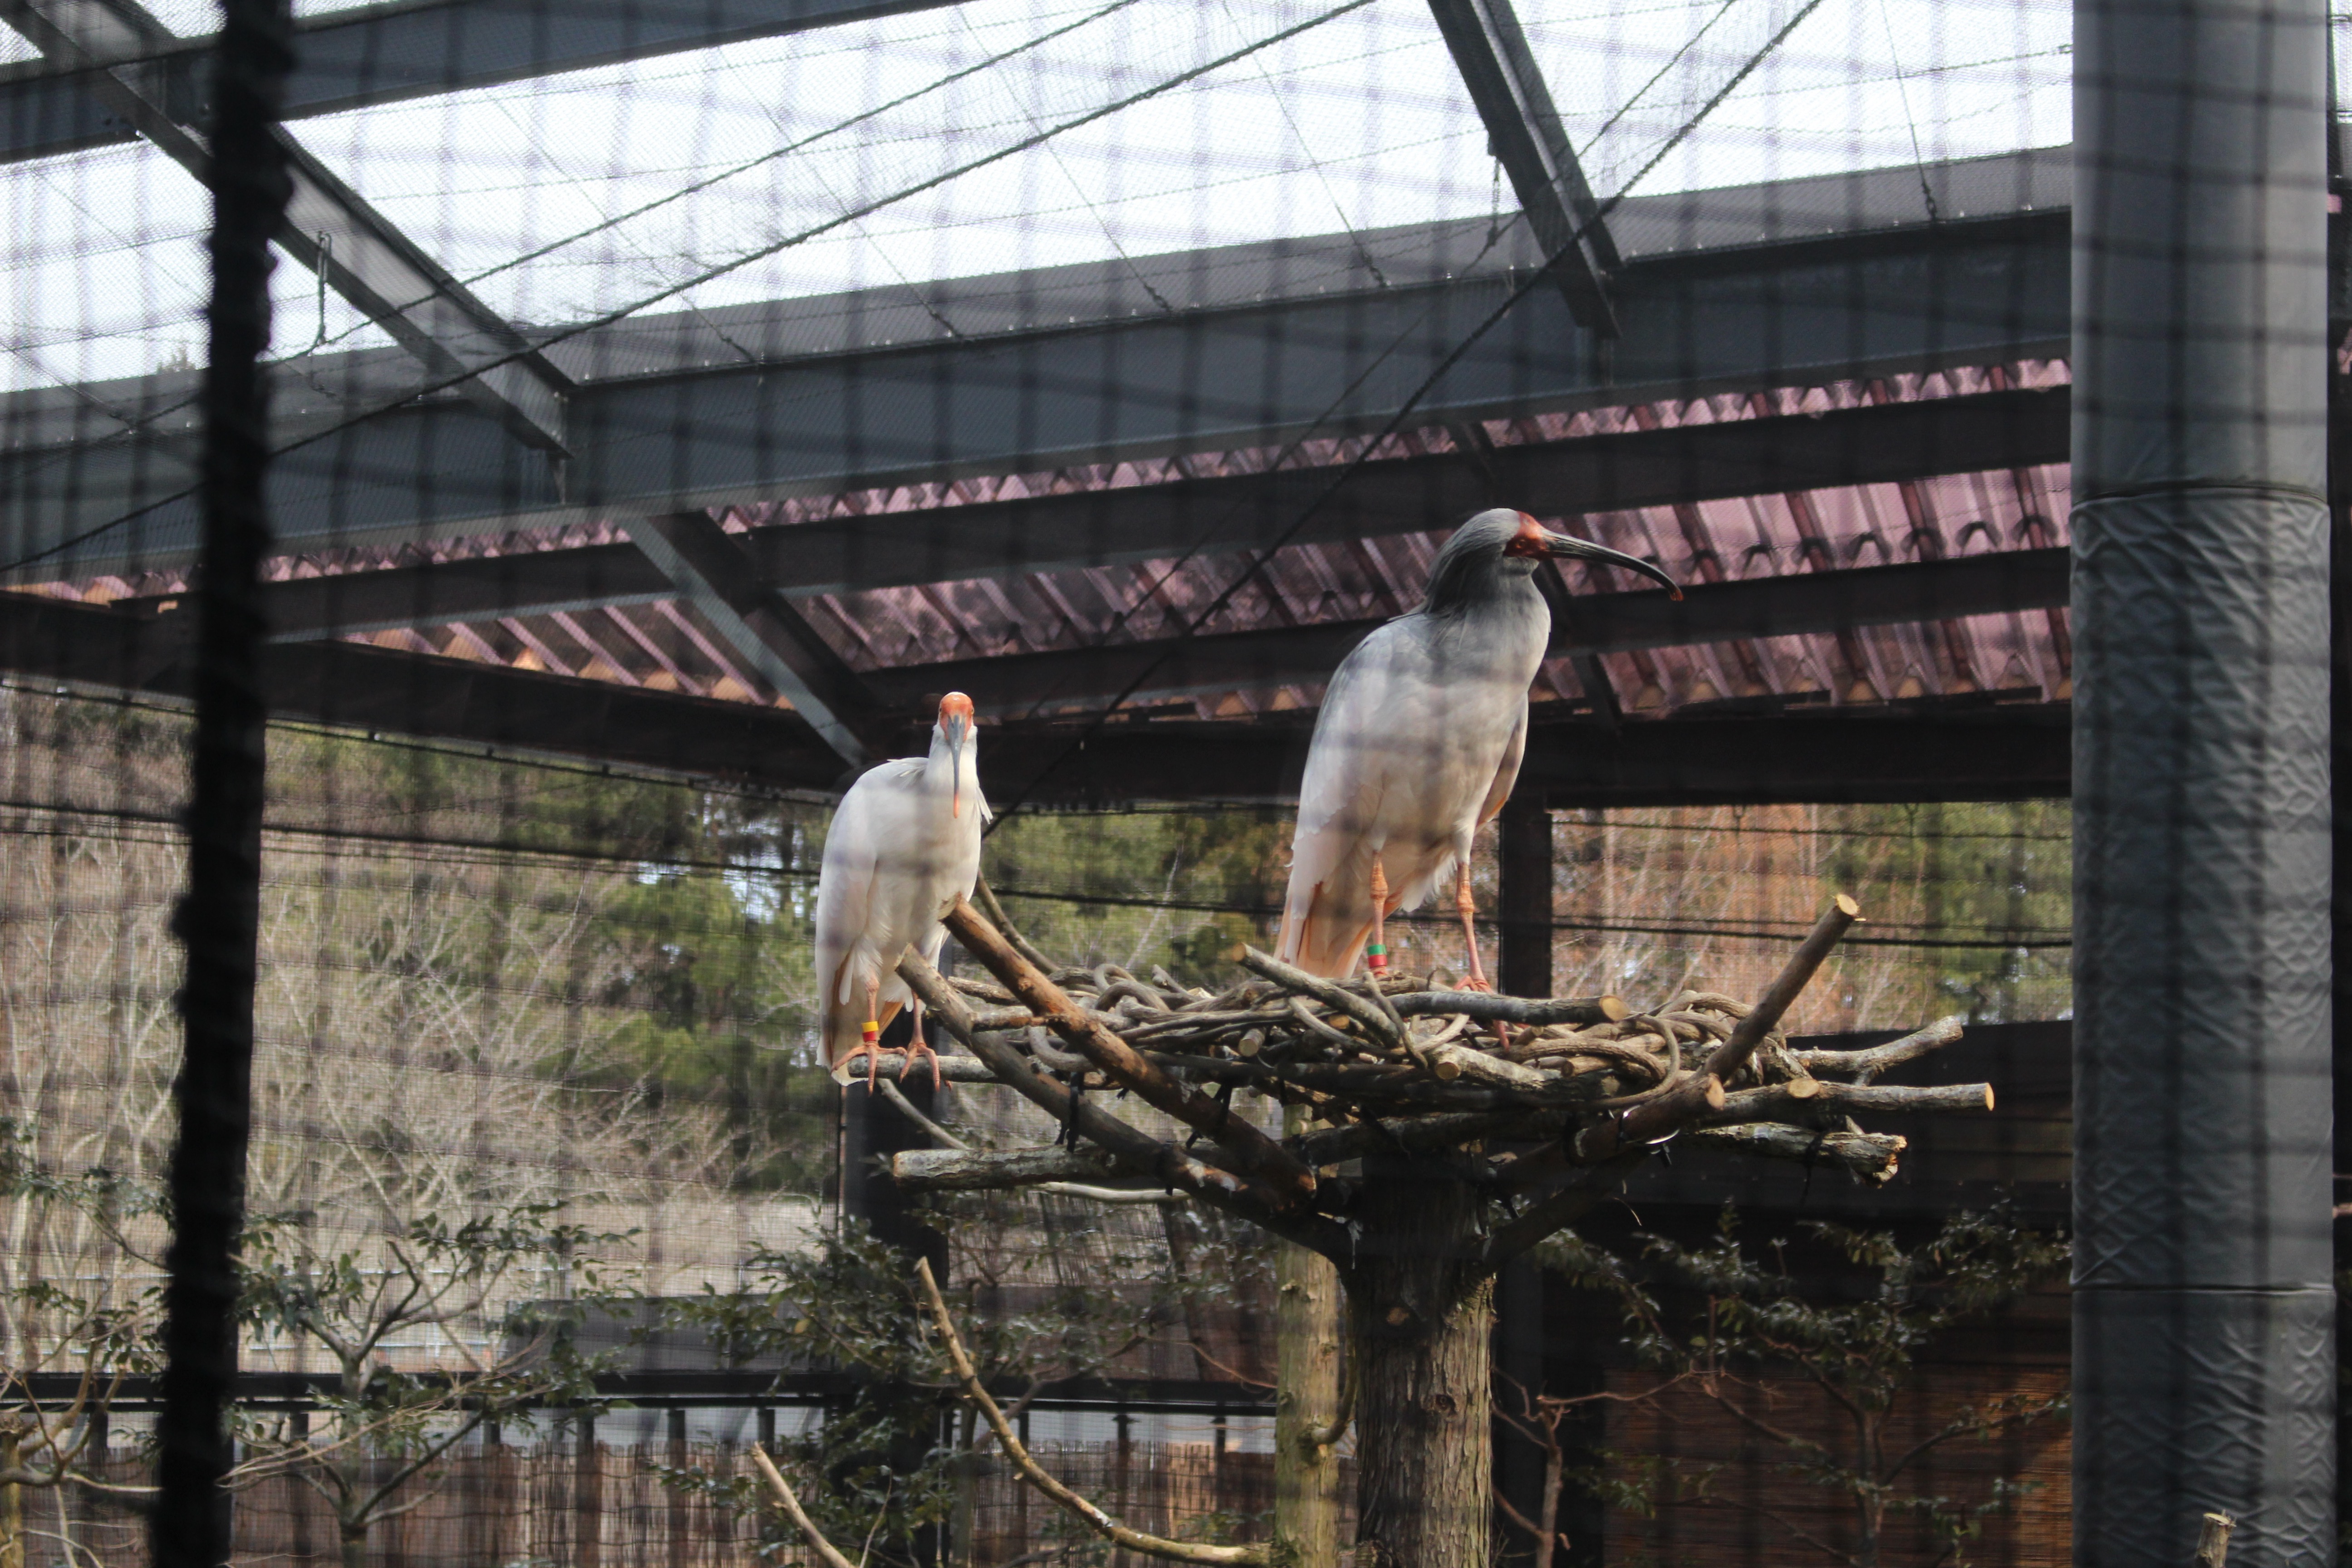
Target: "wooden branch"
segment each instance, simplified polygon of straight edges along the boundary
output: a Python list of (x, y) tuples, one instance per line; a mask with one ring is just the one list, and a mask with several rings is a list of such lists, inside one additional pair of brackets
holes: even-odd
[(1275, 1194), (1264, 1184), (1202, 1163), (1099, 1109), (1082, 1096), (1075, 1098), (1065, 1086), (1039, 1074), (999, 1036), (971, 1029), (971, 1011), (962, 997), (920, 955), (910, 952), (901, 960), (897, 972), (967, 1049), (991, 1068), (997, 1081), (1009, 1085), (1065, 1126), (1075, 1119), (1078, 1131), (1133, 1172), (1234, 1210), (1242, 1216), (1264, 1223), (1276, 1207)]
[[(1608, 1094), (1601, 1072), (1570, 1076), (1542, 1074), (1537, 1088), (1505, 1088), (1457, 1080), (1445, 1082), (1401, 1066), (1352, 1063), (1276, 1063), (1260, 1067), (1255, 1081), (1262, 1088), (1289, 1087), (1338, 1096), (1353, 1103), (1382, 1103), (1399, 1110), (1415, 1107), (1465, 1112), (1499, 1110), (1516, 1107), (1532, 1110), (1588, 1105), (1603, 1100)], [(1479, 1053), (1488, 1064), (1503, 1063), (1500, 1058)]]
[(1429, 1047), (1424, 1054), (1433, 1076), (1442, 1081), (1464, 1080), (1489, 1087), (1531, 1093), (1548, 1093), (1557, 1090), (1564, 1080), (1560, 1078), (1465, 1045), (1449, 1044)]
[[(962, 1083), (993, 1083), (998, 1077), (982, 1061), (972, 1057), (941, 1054), (937, 1058), (942, 1081)], [(878, 1064), (874, 1070), (878, 1079), (895, 1079), (913, 1060), (918, 1077), (928, 1074), (929, 1063), (898, 1051), (877, 1053), (872, 1059)], [(835, 1082), (844, 1084), (866, 1082), (867, 1071), (865, 1060), (835, 1066), (831, 1073)]]
[(1000, 1151), (937, 1149), (907, 1151), (891, 1155), (891, 1175), (901, 1190), (908, 1193), (994, 1190), (1062, 1182), (1103, 1183), (1132, 1178), (1097, 1153), (1055, 1147)]
[(1001, 1449), (1030, 1485), (1087, 1524), (1093, 1531), (1118, 1546), (1179, 1563), (1217, 1565), (1261, 1565), (1270, 1562), (1270, 1549), (1265, 1545), (1220, 1546), (1171, 1541), (1136, 1531), (1118, 1522), (1040, 1467), (1022, 1443), (1014, 1428), (988, 1393), (958, 1335), (927, 1259), (917, 1261), (916, 1277), (957, 1377), (996, 1436)]
[(1318, 977), (1245, 944), (1234, 955), (1237, 963), (1293, 992), (1309, 995), (1347, 1015), (1367, 1028), (1384, 1047), (1396, 1047), (1403, 1044), (1388, 1013), (1379, 1003), (1323, 978)]
[(1705, 1068), (1616, 1118), (1587, 1128), (1576, 1140), (1579, 1158), (1595, 1163), (1610, 1159), (1621, 1150), (1649, 1142), (1707, 1113), (1711, 1100), (1719, 1105), (1724, 1084), (1749, 1060), (1759, 1044), (1773, 1030), (1843, 934), (1859, 917), (1858, 907), (1849, 896), (1840, 892), (1762, 997), (1708, 1057)]
[(1277, 1142), (1243, 1118), (1232, 1115), (1228, 1106), (1173, 1078), (1149, 1061), (1066, 994), (982, 919), (968, 901), (959, 899), (945, 918), (946, 926), (964, 947), (1068, 1044), (1120, 1085), (1155, 1108), (1223, 1144), (1239, 1171), (1261, 1179), (1275, 1192), (1278, 1206), (1294, 1206), (1313, 1194), (1317, 1182), (1311, 1170), (1294, 1160)]
[(1480, 1277), (1490, 1275), (1538, 1242), (1580, 1219), (1620, 1186), (1625, 1177), (1647, 1160), (1651, 1150), (1646, 1145), (1621, 1152), (1581, 1172), (1572, 1182), (1492, 1232), (1481, 1252), (1475, 1272)]
[(1496, 1022), (1533, 1026), (1568, 1025), (1580, 1027), (1621, 1020), (1632, 1016), (1633, 1008), (1614, 995), (1578, 999), (1524, 999), (1497, 994), (1446, 990), (1400, 993), (1389, 999), (1400, 1014), (1407, 1017), (1429, 1015), (1465, 1015), (1479, 1023)]
[(1739, 1091), (1727, 1096), (1720, 1109), (1695, 1116), (1695, 1124), (1716, 1126), (1779, 1120), (1825, 1110), (1844, 1113), (1873, 1112), (1939, 1112), (1990, 1110), (1995, 1107), (1994, 1090), (1989, 1083), (1926, 1087), (1857, 1085), (1816, 1079), (1817, 1093), (1801, 1099), (1790, 1093), (1792, 1086), (1785, 1084)]
[(1499, 1136), (1535, 1138), (1558, 1137), (1565, 1120), (1562, 1112), (1507, 1110), (1414, 1116), (1371, 1124), (1361, 1123), (1307, 1133), (1287, 1142), (1304, 1163), (1319, 1167), (1377, 1153), (1412, 1152), (1454, 1147), (1478, 1139)]
[(761, 1446), (754, 1442), (750, 1447), (753, 1461), (787, 1515), (799, 1530), (825, 1568), (857, 1568), (829, 1542), (804, 1510), (792, 1489)]
[(1141, 1052), (1146, 1060), (1170, 1073), (1210, 1081), (1245, 1084), (1263, 1084), (1270, 1079), (1269, 1064), (1261, 1064), (1254, 1060), (1218, 1058), (1169, 1052)]
[(1012, 946), (1042, 972), (1050, 972), (1055, 966), (1029, 942), (1009, 917), (984, 877), (976, 877), (973, 896), (989, 920), (992, 921)]
[(1791, 1052), (1795, 1060), (1811, 1071), (1850, 1075), (1855, 1083), (1865, 1083), (1885, 1069), (1930, 1054), (1959, 1039), (1964, 1032), (1965, 1017), (1955, 1014), (1900, 1038), (1876, 1047), (1850, 1051), (1815, 1050)]
[[(904, 1190), (1000, 1190), (1007, 1186), (1024, 1186), (1040, 1194), (1112, 1204), (1189, 1204), (1190, 1194), (1146, 1186), (1110, 1187), (1050, 1178), (1041, 1181), (1026, 1178), (1008, 1182), (994, 1180), (951, 1183), (934, 1187), (924, 1184), (919, 1160), (911, 1168), (899, 1165), (904, 1154), (893, 1157), (892, 1176)], [(908, 1152), (948, 1155), (953, 1160), (990, 1160), (992, 1152), (975, 1151), (910, 1103), (891, 1079), (879, 1079), (880, 1095), (929, 1135), (937, 1146), (934, 1151)], [(1008, 1151), (1014, 1156), (1060, 1155), (1066, 1159), (1084, 1159), (1070, 1151), (1056, 1149)], [(1081, 1173), (1100, 1177), (1110, 1173), (1105, 1162), (1096, 1160), (1087, 1164)]]
[(1907, 1139), (1895, 1134), (1825, 1131), (1788, 1124), (1760, 1123), (1727, 1127), (1687, 1129), (1677, 1140), (1678, 1145), (1700, 1147), (1838, 1168), (1876, 1184), (1888, 1181), (1896, 1173), (1900, 1154), (1907, 1146)]
[[(1311, 1035), (1335, 1046), (1343, 1052), (1351, 1054), (1362, 1048), (1365, 1043), (1341, 1031), (1316, 1016), (1313, 1010), (1303, 998), (1295, 996), (1290, 999), (1287, 1010), (1293, 1022)], [(1383, 1035), (1393, 1035), (1393, 1030), (1382, 1030)]]
[(2206, 1512), (2201, 1518), (2200, 1536), (2195, 1557), (2195, 1568), (2225, 1568), (2231, 1539), (2236, 1521), (2227, 1511)]
[(1359, 1362), (1352, 1345), (1343, 1334), (1341, 1345), (1341, 1382), (1332, 1417), (1328, 1423), (1307, 1425), (1296, 1434), (1297, 1441), (1309, 1452), (1337, 1445), (1353, 1422), (1359, 1395)]

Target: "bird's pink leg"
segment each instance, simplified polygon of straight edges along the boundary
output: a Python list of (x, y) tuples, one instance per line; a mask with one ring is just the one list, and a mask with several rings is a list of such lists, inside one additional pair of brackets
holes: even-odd
[(1389, 890), (1381, 858), (1376, 855), (1371, 863), (1370, 889), (1374, 907), (1372, 936), (1365, 950), (1367, 966), (1375, 983), (1382, 978), (1389, 967), (1384, 935), (1384, 920), (1388, 910)]
[(866, 978), (865, 984), (866, 1017), (863, 1025), (862, 1043), (858, 1049), (868, 1058), (868, 1091), (873, 1092), (878, 1070), (880, 1053), (878, 1044), (879, 1026), (877, 1021), (880, 984), (878, 974)]
[(879, 984), (867, 984), (866, 989), (866, 1019), (860, 1044), (853, 1047), (835, 1066), (835, 1070), (840, 1071), (845, 1080), (853, 1065), (861, 1058), (873, 1058), (877, 1052), (878, 1029), (874, 1021), (875, 1015), (874, 1001)]
[(941, 1071), (937, 1055), (925, 1039), (923, 1026), (923, 1002), (918, 997), (911, 1002), (912, 1031), (908, 1047), (898, 1077), (901, 1082), (919, 1058), (929, 1059), (935, 1092), (942, 1086)]
[(1468, 991), (1491, 992), (1494, 988), (1486, 977), (1480, 961), (1475, 923), (1475, 905), (1472, 889), (1470, 866), (1466, 858), (1461, 864), (1457, 885), (1457, 907), (1465, 930), (1469, 974), (1462, 988)]

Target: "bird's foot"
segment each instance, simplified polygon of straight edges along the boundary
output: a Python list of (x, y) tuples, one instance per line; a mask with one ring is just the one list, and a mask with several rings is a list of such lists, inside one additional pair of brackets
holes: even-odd
[(1454, 989), (1465, 992), (1493, 994), (1495, 987), (1481, 972), (1475, 969), (1468, 976), (1457, 982)]
[(877, 1045), (869, 1040), (855, 1047), (835, 1064), (835, 1069), (845, 1082), (854, 1076), (854, 1064), (862, 1058), (868, 1059), (868, 1079), (869, 1089), (873, 1086), (881, 1054)]
[(902, 1084), (908, 1073), (916, 1066), (919, 1059), (928, 1061), (935, 1092), (941, 1088), (943, 1081), (938, 1054), (918, 1035), (909, 1043), (906, 1050), (898, 1077)]

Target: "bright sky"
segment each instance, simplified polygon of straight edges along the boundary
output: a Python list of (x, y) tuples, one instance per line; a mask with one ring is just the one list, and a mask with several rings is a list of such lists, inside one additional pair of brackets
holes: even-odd
[[(661, 309), (703, 306), (1490, 212), (1497, 192), (1485, 138), (1423, 0), (969, 0), (962, 5), (298, 123), (301, 141), (503, 312), (531, 323), (579, 321), (668, 294)], [(1519, 12), (1598, 190), (1657, 192), (2007, 151), (2067, 141), (2070, 8), (2061, 0), (1821, 0), (1780, 47), (1661, 163), (1658, 151), (1805, 0), (1520, 0)], [(1, 264), (0, 387), (135, 374), (199, 350), (205, 200), (176, 164), (138, 147), (0, 168), (0, 212), (14, 240)], [(279, 273), (280, 342), (289, 353), (311, 344), (322, 323), (310, 274), (289, 265)], [(1016, 144), (1286, 32), (1290, 36), (1169, 90), (1001, 157)], [(323, 310), (327, 341), (357, 347), (383, 338), (331, 297)], [(199, 2), (155, 6), (177, 31), (202, 31), (210, 7)]]

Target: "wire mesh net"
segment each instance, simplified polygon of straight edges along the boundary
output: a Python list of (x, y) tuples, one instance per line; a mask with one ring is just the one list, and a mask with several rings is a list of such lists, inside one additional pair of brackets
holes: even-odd
[[(2161, 80), (2294, 125), (2231, 166), (2116, 153), (2148, 60), (2084, 64), (2122, 0), (417, 0), (415, 4), (15, 0), (0, 44), (0, 1565), (168, 1563), (173, 1374), (189, 1363), (191, 1156), (207, 1104), (246, 1130), (222, 1440), (237, 1562), (611, 1565), (823, 1561), (782, 1513), (760, 1454), (846, 1553), (910, 1568), (1142, 1562), (1023, 1479), (1015, 1449), (1179, 1556), (1321, 1563), (2060, 1562), (2077, 1489), (2108, 1517), (2113, 1453), (2066, 1423), (2074, 1017), (2116, 1019), (2114, 952), (2169, 952), (2148, 996), (2200, 969), (2113, 909), (2294, 923), (2245, 1031), (2315, 1029), (2316, 904), (2222, 887), (2128, 897), (2076, 866), (2201, 866), (2209, 822), (2114, 849), (2122, 779), (2160, 795), (2174, 731), (2283, 737), (2319, 700), (2286, 678), (2253, 721), (2158, 692), (2078, 810), (2078, 637), (2123, 622), (2074, 592), (2122, 483), (2076, 456), (2133, 379), (2077, 346), (2134, 210), (2209, 187), (2320, 205), (2295, 139), (2337, 132), (2319, 11), (2261, 10), (2276, 81)], [(1376, 1347), (1420, 1331), (1411, 1270), (1457, 1258), (1481, 1335), (1444, 1460), (1389, 1488), (1401, 1433)], [(952, 833), (981, 846), (919, 928), (840, 921), (845, 863), (927, 857)], [(245, 939), (194, 883), (251, 907), (250, 1088), (205, 1089), (206, 975)], [(2315, 321), (2343, 323), (2330, 234), (2289, 281), (2186, 284), (2122, 337), (2203, 342), (2189, 300), (2330, 290)], [(968, 928), (930, 945), (959, 892), (1135, 1058), (1106, 1068)], [(2303, 670), (2326, 554), (2264, 554), (2273, 665)], [(1864, 912), (1725, 1068), (1734, 1110), (1708, 1071), (1841, 892)], [(2311, 1156), (2317, 1078), (2261, 1048), (2287, 1103), (2248, 1162)], [(993, 1434), (908, 1279), (923, 1260), (1015, 1436)], [(203, 869), (225, 846), (218, 779), (258, 779), (249, 886)], [(2226, 376), (2182, 421), (2325, 431)], [(1688, 1079), (1717, 1096), (1626, 1170), (1629, 1121)], [(2252, 812), (2307, 851), (2322, 767), (2282, 742), (2299, 805)], [(256, 407), (236, 417), (228, 334), (268, 305)], [(1403, 1182), (1471, 1206), (1447, 1239), (1380, 1206)], [(1458, 998), (1488, 984), (1554, 1013), (1414, 1013), (1396, 987)], [(2238, 337), (2302, 344), (2320, 385), (2319, 327), (2289, 311)], [(904, 988), (909, 942), (977, 1026)], [(1521, 1235), (1596, 1170), (1607, 1200)], [(2296, 1535), (2254, 1503), (2242, 1563)], [(266, 297), (235, 298), (236, 258), (268, 256)], [(2218, 765), (2167, 798), (2238, 798)], [(836, 1071), (850, 1043), (877, 1047), (885, 1077)]]

